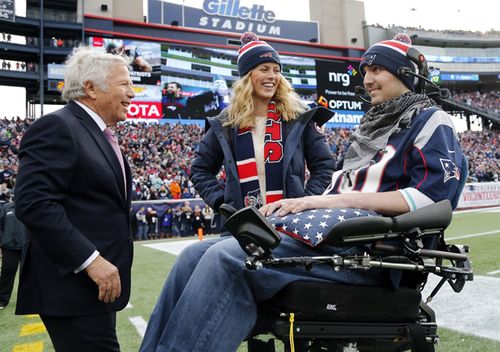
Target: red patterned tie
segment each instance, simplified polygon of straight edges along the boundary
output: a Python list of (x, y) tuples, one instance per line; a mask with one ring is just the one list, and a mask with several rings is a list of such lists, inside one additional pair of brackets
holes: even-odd
[(120, 150), (118, 142), (112, 130), (107, 127), (103, 131), (106, 138), (112, 147), (119, 162), (121, 167), (124, 182), (125, 188), (125, 195), (126, 193), (127, 185), (126, 181), (124, 164), (123, 157)]

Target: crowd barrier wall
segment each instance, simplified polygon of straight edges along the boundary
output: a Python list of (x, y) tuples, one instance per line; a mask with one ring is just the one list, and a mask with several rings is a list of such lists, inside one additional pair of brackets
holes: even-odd
[(463, 209), (483, 207), (500, 206), (500, 182), (482, 182), (480, 183), (467, 183), (464, 188), (457, 207), (459, 209)]
[(192, 209), (195, 205), (199, 205), (202, 210), (206, 203), (200, 198), (191, 198), (189, 199), (168, 199), (158, 200), (136, 201), (132, 201), (132, 211), (137, 212), (142, 206), (146, 209), (151, 206), (160, 216), (169, 208), (175, 208), (178, 206), (183, 207), (184, 202), (188, 201)]
[[(496, 206), (500, 206), (500, 182), (482, 182), (480, 183), (467, 183), (464, 188), (458, 204), (457, 209), (463, 209)], [(155, 209), (159, 215), (163, 214), (167, 208), (174, 208), (178, 206), (182, 206), (185, 201), (189, 202), (192, 209), (196, 204), (203, 208), (205, 204), (203, 200), (199, 198), (192, 198), (190, 199), (172, 199), (148, 201), (134, 201), (132, 204), (133, 211), (135, 212), (142, 207), (151, 207)]]

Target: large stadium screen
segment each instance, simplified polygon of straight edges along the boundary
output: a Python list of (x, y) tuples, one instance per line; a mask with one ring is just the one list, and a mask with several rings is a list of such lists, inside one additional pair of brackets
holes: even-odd
[(212, 49), (162, 44), (161, 49), (162, 77), (162, 118), (202, 118), (216, 115), (229, 104), (230, 87), (237, 78), (235, 62), (236, 51), (223, 51), (219, 53)]
[(48, 87), (48, 91), (55, 91), (62, 92), (64, 85), (64, 75), (65, 65), (61, 64), (48, 64), (47, 67)]
[(95, 49), (118, 55), (122, 55), (129, 60), (129, 68), (135, 94), (129, 109), (128, 118), (161, 118), (162, 114), (161, 99), (161, 72), (160, 43), (117, 39), (94, 37), (89, 37), (89, 46)]
[[(167, 118), (202, 118), (216, 115), (228, 105), (232, 84), (239, 78), (237, 70), (237, 50), (229, 50), (210, 48), (196, 48), (186, 46), (162, 44), (161, 49), (162, 71), (162, 117)], [(290, 82), (297, 92), (306, 103), (313, 103), (316, 99), (316, 75), (314, 59), (281, 55), (282, 69), (283, 74)]]

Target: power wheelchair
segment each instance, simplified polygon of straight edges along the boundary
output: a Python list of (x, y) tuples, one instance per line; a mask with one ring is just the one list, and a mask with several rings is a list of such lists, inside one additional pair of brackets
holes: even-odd
[[(283, 342), (286, 352), (326, 351), (337, 352), (357, 352), (394, 351), (433, 352), (435, 344), (439, 341), (435, 313), (427, 304), (447, 281), (455, 292), (460, 292), (466, 281), (472, 281), (473, 274), (468, 255), (468, 246), (447, 245), (444, 240), (444, 231), (451, 221), (452, 209), (449, 201), (445, 200), (409, 213), (393, 217), (363, 217), (350, 219), (331, 227), (325, 239), (326, 243), (337, 246), (369, 245), (370, 249), (365, 254), (350, 256), (293, 257), (283, 258), (273, 258), (272, 250), (280, 243), (280, 237), (274, 227), (255, 208), (249, 207), (236, 211), (225, 205), (220, 206), (222, 211), (228, 220), (225, 225), (233, 234), (248, 256), (245, 263), (247, 268), (253, 270), (269, 266), (303, 266), (312, 270), (315, 265), (330, 265), (334, 271), (344, 266), (352, 270), (369, 270), (373, 268), (385, 268), (401, 275), (399, 288), (344, 285), (334, 283), (296, 282), (287, 286), (269, 301), (260, 303), (257, 325), (247, 340), (249, 352), (275, 352), (274, 339), (262, 342), (257, 335), (270, 334)], [(428, 273), (440, 276), (441, 280), (425, 302), (420, 298)]]

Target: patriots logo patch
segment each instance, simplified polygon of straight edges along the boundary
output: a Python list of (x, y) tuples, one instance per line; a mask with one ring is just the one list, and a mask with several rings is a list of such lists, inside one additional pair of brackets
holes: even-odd
[(448, 180), (455, 178), (454, 179), (460, 180), (460, 172), (457, 166), (449, 159), (444, 159), (440, 158), (440, 160), (444, 173), (444, 180), (445, 184)]
[(251, 191), (250, 190), (244, 198), (244, 205), (247, 206), (253, 206), (257, 208), (260, 208), (263, 204), (262, 196), (259, 188), (255, 190)]
[(258, 57), (264, 58), (262, 57), (273, 57), (273, 53), (271, 52), (267, 52), (267, 53), (262, 54)]
[(366, 65), (371, 66), (375, 59), (377, 55), (375, 54), (371, 54), (373, 55), (364, 55), (362, 58), (362, 62), (368, 64)]

